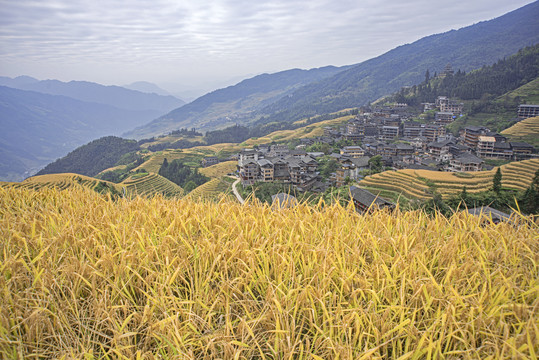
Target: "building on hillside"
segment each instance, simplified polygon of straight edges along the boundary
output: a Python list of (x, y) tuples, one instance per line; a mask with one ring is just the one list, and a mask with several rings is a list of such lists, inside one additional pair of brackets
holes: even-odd
[(399, 137), (400, 133), (400, 126), (382, 126), (382, 132), (379, 139), (389, 141)]
[(513, 152), (513, 156), (514, 160), (525, 160), (531, 158), (534, 153), (535, 150), (533, 146), (527, 143), (523, 142), (510, 142), (511, 147)]
[(410, 145), (413, 146), (415, 151), (418, 152), (422, 152), (426, 151), (428, 142), (428, 140), (426, 137), (422, 136), (416, 136), (418, 137), (413, 137), (410, 141)]
[(446, 125), (452, 123), (454, 120), (454, 116), (453, 112), (436, 112), (435, 116), (435, 120), (436, 124)]
[(409, 138), (413, 138), (421, 136), (423, 136), (424, 130), (424, 125), (418, 122), (412, 121), (404, 121), (402, 125), (402, 133), (403, 137)]
[(484, 161), (480, 158), (470, 153), (465, 153), (461, 155), (450, 160), (450, 165), (448, 169), (450, 171), (460, 172), (469, 171), (481, 171)]
[(512, 159), (513, 155), (513, 150), (510, 143), (504, 142), (495, 142), (493, 148), (492, 157), (497, 159), (510, 160)]
[(427, 145), (427, 150), (429, 154), (433, 157), (438, 159), (444, 155), (449, 154), (451, 146), (455, 145), (455, 142), (451, 140), (443, 140), (445, 141), (436, 142), (432, 142)]
[(464, 153), (471, 153), (472, 149), (468, 146), (463, 144), (451, 144), (449, 148), (449, 153), (453, 155), (454, 157), (457, 156), (458, 156)]
[(519, 105), (517, 116), (521, 118), (526, 118), (539, 116), (539, 105), (534, 105), (523, 104)]
[(440, 110), (440, 112), (448, 112), (454, 114), (452, 115), (460, 114), (462, 113), (464, 105), (463, 103), (456, 100), (449, 99), (448, 97), (444, 96), (439, 96), (436, 100), (436, 105)]
[(398, 157), (408, 156), (412, 155), (414, 152), (414, 147), (411, 145), (400, 143), (396, 143), (398, 144), (387, 144), (384, 146), (383, 155), (388, 156), (400, 156)]
[(434, 103), (421, 103), (421, 104), (423, 107), (423, 112), (427, 112), (436, 108), (436, 104)]
[(258, 160), (259, 171), (258, 178), (260, 181), (267, 182), (274, 181), (274, 164), (270, 161), (266, 159), (262, 159)]
[(201, 164), (202, 167), (207, 167), (219, 163), (219, 159), (216, 157), (212, 156), (210, 157), (206, 157), (202, 159)]
[(476, 150), (477, 157), (478, 156), (482, 158), (489, 158), (493, 157), (494, 150), (494, 146), (496, 142), (496, 139), (492, 136), (480, 136), (479, 135)]
[(247, 160), (242, 162), (242, 166), (239, 169), (239, 175), (243, 186), (244, 185), (252, 185), (258, 180), (259, 176), (259, 168), (257, 160)]
[(464, 144), (472, 148), (472, 149), (476, 149), (477, 148), (477, 144), (480, 136), (486, 136), (490, 131), (488, 128), (480, 126), (468, 126), (463, 129), (462, 137), (464, 140)]
[(288, 156), (290, 151), (288, 147), (286, 145), (280, 144), (270, 145), (270, 150), (268, 154), (269, 157), (276, 157), (278, 158), (283, 159)]
[(363, 213), (371, 211), (378, 209), (382, 209), (386, 208), (391, 210), (395, 208), (395, 204), (385, 200), (382, 198), (373, 194), (366, 190), (359, 188), (355, 186), (351, 186), (349, 190), (350, 190), (350, 194), (355, 207), (356, 211)]
[(444, 126), (440, 125), (433, 125), (431, 124), (426, 126), (424, 132), (424, 136), (427, 138), (428, 142), (433, 142), (438, 140), (438, 137), (442, 136), (446, 134), (446, 130)]
[(269, 158), (268, 160), (272, 161), (274, 170), (274, 181), (282, 181), (284, 182), (289, 181), (290, 177), (288, 166), (287, 162), (285, 160), (278, 158)]
[(358, 146), (345, 146), (340, 150), (340, 154), (354, 158), (360, 157), (365, 155), (365, 151), (362, 147)]

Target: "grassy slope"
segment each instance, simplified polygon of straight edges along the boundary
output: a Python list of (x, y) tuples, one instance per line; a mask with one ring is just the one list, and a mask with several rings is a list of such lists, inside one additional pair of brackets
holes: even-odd
[[(500, 106), (495, 113), (489, 112), (481, 112), (471, 115), (467, 115), (461, 118), (457, 118), (453, 123), (449, 125), (449, 129), (456, 133), (458, 129), (464, 128), (466, 126), (485, 126), (494, 131), (501, 131), (506, 127), (512, 125), (512, 120), (516, 118), (518, 108), (510, 109), (505, 109)], [(506, 100), (512, 100), (518, 97), (521, 99), (520, 103), (535, 104), (539, 104), (539, 78), (538, 78), (522, 86), (515, 90), (501, 96), (497, 98), (494, 103), (504, 104), (502, 103)], [(465, 110), (471, 106), (472, 101), (465, 101)]]
[(273, 211), (268, 206), (242, 206), (233, 202), (196, 202), (185, 199), (166, 200), (162, 198), (111, 201), (87, 190), (33, 190), (0, 187), (0, 252), (0, 356), (5, 359), (27, 358), (116, 358), (293, 359), (440, 358), (495, 359), (533, 358), (537, 354), (539, 291), (538, 263), (539, 243), (537, 226), (488, 225), (461, 213), (448, 219), (441, 217), (429, 218), (420, 212), (393, 213), (379, 212), (364, 217), (337, 205), (319, 209), (301, 205), (291, 210)]

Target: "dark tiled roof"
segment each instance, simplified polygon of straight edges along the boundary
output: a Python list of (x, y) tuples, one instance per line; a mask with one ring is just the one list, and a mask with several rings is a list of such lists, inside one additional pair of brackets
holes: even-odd
[(352, 198), (366, 207), (370, 207), (374, 204), (380, 207), (389, 206), (394, 206), (394, 204), (383, 199), (373, 194), (366, 190), (359, 188), (355, 186), (351, 186), (350, 191)]
[(495, 142), (494, 144), (494, 148), (499, 149), (505, 149), (509, 150), (511, 149), (511, 145), (509, 143), (501, 142)]
[(484, 162), (482, 159), (472, 154), (468, 153), (464, 153), (456, 158), (455, 160), (458, 161), (463, 164), (475, 164)]
[(259, 159), (258, 161), (258, 165), (261, 167), (269, 166), (273, 166), (273, 163), (270, 161), (266, 159)]
[(510, 142), (511, 146), (514, 147), (520, 147), (529, 148), (533, 148), (533, 146), (525, 142)]
[(492, 219), (492, 221), (496, 223), (503, 220), (506, 221), (510, 220), (510, 215), (501, 211), (495, 209), (487, 206), (483, 206), (483, 207), (468, 209), (467, 212), (472, 215), (482, 217), (484, 217), (488, 219)]
[(363, 156), (361, 157), (351, 159), (351, 160), (354, 164), (357, 167), (368, 167), (369, 165), (368, 161), (369, 161), (370, 158), (367, 156)]

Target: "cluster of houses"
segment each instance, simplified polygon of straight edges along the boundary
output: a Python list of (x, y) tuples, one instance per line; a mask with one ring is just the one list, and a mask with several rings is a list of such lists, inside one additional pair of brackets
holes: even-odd
[(296, 186), (300, 191), (311, 190), (320, 185), (319, 182), (320, 178), (317, 171), (318, 163), (317, 158), (323, 156), (323, 153), (308, 153), (304, 150), (300, 149), (290, 150), (286, 145), (273, 145), (269, 147), (263, 145), (257, 149), (243, 149), (238, 155), (238, 172), (243, 185), (251, 185), (257, 182), (270, 182), (277, 181), (289, 183)]
[[(485, 159), (522, 160), (536, 156), (534, 146), (521, 142), (510, 142), (502, 135), (492, 132), (487, 127), (469, 126), (461, 130), (458, 138), (446, 132), (446, 125), (462, 114), (463, 104), (441, 95), (434, 104), (424, 104), (425, 109), (439, 109), (433, 122), (425, 124), (413, 120), (406, 104), (397, 104), (373, 108), (358, 115), (344, 126), (339, 128), (325, 127), (323, 136), (315, 138), (301, 139), (299, 145), (293, 150), (282, 144), (267, 145), (261, 146), (257, 149), (244, 149), (238, 155), (238, 172), (243, 185), (251, 185), (257, 182), (269, 182), (278, 181), (293, 184), (300, 190), (322, 191), (329, 186), (342, 186), (350, 180), (359, 180), (363, 171), (370, 168), (369, 159), (374, 156), (380, 155), (382, 166), (397, 169), (409, 168), (448, 171), (479, 171), (484, 169)], [(332, 145), (343, 140), (360, 145), (342, 147), (339, 152), (330, 155), (339, 165), (329, 181), (323, 182), (319, 175), (317, 159), (326, 154), (319, 152), (306, 152), (304, 148), (317, 143)], [(520, 105), (519, 114), (530, 116), (539, 112), (539, 105)], [(208, 163), (212, 163), (216, 159), (209, 159)]]

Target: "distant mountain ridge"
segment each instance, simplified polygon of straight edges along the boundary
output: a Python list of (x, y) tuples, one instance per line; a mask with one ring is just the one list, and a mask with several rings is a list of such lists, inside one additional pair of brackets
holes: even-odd
[(328, 66), (325, 67), (307, 70), (296, 69), (288, 70), (272, 74), (263, 74), (244, 80), (233, 86), (211, 92), (159, 118), (144, 126), (124, 134), (124, 136), (140, 139), (162, 134), (184, 127), (195, 127), (201, 130), (211, 130), (234, 124), (239, 117), (260, 109), (306, 84), (318, 81), (347, 69), (348, 67), (340, 67)]
[(80, 81), (63, 82), (56, 80), (40, 80), (27, 76), (20, 76), (13, 79), (8, 77), (0, 77), (0, 123), (2, 130), (0, 134), (0, 180), (21, 180), (35, 172), (50, 162), (65, 155), (78, 146), (105, 135), (118, 135), (128, 130), (144, 124), (185, 103), (181, 100), (169, 95), (165, 96), (145, 93), (116, 86), (106, 86), (95, 83)]
[(155, 112), (151, 110), (137, 111), (117, 108), (109, 105), (85, 102), (64, 96), (52, 95), (0, 86), (0, 165), (0, 180), (19, 181), (32, 174), (44, 166), (79, 146), (99, 137), (107, 135), (119, 135), (127, 128), (131, 128), (144, 124)]
[(440, 72), (448, 62), (456, 70), (470, 71), (495, 62), (500, 59), (515, 53), (521, 48), (539, 43), (539, 1), (530, 4), (492, 20), (482, 22), (456, 30), (425, 37), (413, 43), (400, 46), (380, 56), (361, 63), (331, 77), (324, 79), (317, 83), (309, 84), (297, 90), (289, 97), (285, 97), (261, 110), (259, 114), (268, 117), (267, 121), (277, 121), (284, 118), (292, 121), (319, 113), (326, 113), (349, 107), (364, 105), (385, 95), (397, 91), (403, 86), (417, 84), (423, 80), (427, 69), (432, 73)]
[(172, 94), (156, 85), (152, 83), (144, 81), (140, 81), (125, 85), (123, 86), (124, 88), (141, 92), (151, 94), (153, 93), (158, 95), (165, 96), (173, 96)]
[(422, 81), (426, 70), (430, 70), (431, 74), (441, 71), (449, 62), (455, 70), (460, 69), (468, 71), (492, 64), (501, 58), (515, 53), (521, 48), (539, 43), (539, 1), (492, 20), (482, 22), (463, 28), (425, 37), (410, 44), (400, 46), (382, 55), (359, 64), (340, 69), (334, 73), (312, 79), (307, 83), (282, 88), (273, 95), (269, 89), (246, 91), (250, 84), (292, 75), (294, 70), (273, 74), (267, 74), (245, 80), (236, 85), (207, 94), (184, 106), (169, 113), (134, 131), (126, 132), (125, 136), (141, 138), (163, 134), (182, 127), (210, 130), (236, 124), (246, 125), (255, 122), (290, 122), (306, 117), (338, 111), (342, 109), (362, 106), (383, 96), (397, 91), (403, 86), (416, 84)]
[(152, 111), (159, 116), (185, 104), (184, 101), (170, 95), (164, 96), (153, 93), (147, 93), (118, 86), (107, 86), (96, 83), (84, 81), (76, 81), (64, 82), (57, 80), (39, 80), (26, 76), (22, 76), (14, 79), (7, 77), (0, 77), (0, 85), (6, 86), (22, 90), (33, 91), (51, 95), (60, 95), (70, 97), (77, 100), (108, 105), (128, 110), (141, 111)]

